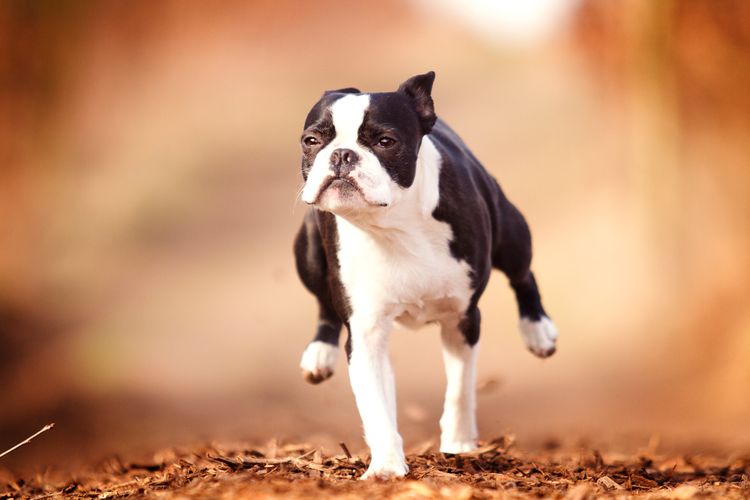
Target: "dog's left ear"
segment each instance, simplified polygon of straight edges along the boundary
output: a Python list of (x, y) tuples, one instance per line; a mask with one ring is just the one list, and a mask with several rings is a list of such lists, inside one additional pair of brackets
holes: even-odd
[(422, 127), (423, 135), (430, 132), (437, 118), (434, 111), (434, 104), (431, 95), (432, 88), (435, 77), (435, 73), (431, 71), (424, 74), (414, 76), (400, 85), (398, 92), (405, 94), (413, 100), (416, 110), (419, 116)]

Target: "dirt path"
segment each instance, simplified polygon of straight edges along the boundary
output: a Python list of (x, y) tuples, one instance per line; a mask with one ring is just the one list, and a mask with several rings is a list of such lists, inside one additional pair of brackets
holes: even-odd
[(147, 462), (125, 462), (118, 458), (111, 458), (87, 471), (66, 478), (47, 473), (21, 478), (0, 471), (0, 498), (116, 498), (145, 496), (164, 498), (360, 498), (548, 498), (579, 499), (605, 497), (689, 498), (694, 497), (750, 498), (750, 457), (663, 456), (647, 453), (636, 456), (626, 456), (589, 449), (576, 450), (550, 449), (539, 452), (527, 452), (513, 447), (513, 439), (505, 437), (493, 441), (473, 453), (460, 456), (437, 453), (429, 449), (407, 456), (411, 471), (405, 480), (377, 482), (355, 480), (366, 470), (365, 457), (351, 456), (344, 446), (340, 455), (326, 456), (310, 445), (272, 445), (262, 448), (221, 449), (214, 447), (197, 447), (191, 450), (166, 450), (156, 454)]

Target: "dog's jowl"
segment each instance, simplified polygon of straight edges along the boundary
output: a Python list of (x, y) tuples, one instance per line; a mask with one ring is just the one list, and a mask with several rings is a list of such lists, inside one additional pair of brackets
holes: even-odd
[(479, 299), (494, 267), (505, 273), (516, 295), (520, 316), (520, 331), (530, 351), (543, 358), (555, 353), (557, 332), (542, 305), (535, 278), (531, 271), (531, 237), (525, 219), (463, 142), (435, 113), (431, 92), (435, 74), (431, 72), (408, 79), (395, 92), (363, 93), (353, 88), (325, 92), (306, 117), (302, 139), (302, 200), (311, 206), (295, 241), (296, 264), (302, 281), (318, 300), (319, 314), (316, 335), (303, 353), (301, 365), (306, 380), (317, 384), (332, 375), (338, 358), (340, 330), (345, 326), (348, 332), (346, 347), (350, 380), (372, 459), (364, 478), (404, 476), (408, 471), (397, 426), (394, 378), (388, 355), (389, 336), (394, 320), (412, 329), (433, 321), (440, 325), (447, 384), (443, 414), (440, 420), (442, 453), (468, 452), (476, 447), (475, 376), (480, 327)]

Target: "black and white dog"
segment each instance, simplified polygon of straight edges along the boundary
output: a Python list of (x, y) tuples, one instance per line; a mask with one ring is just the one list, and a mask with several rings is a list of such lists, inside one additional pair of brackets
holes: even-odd
[(303, 353), (301, 364), (305, 378), (315, 384), (331, 376), (337, 359), (340, 329), (345, 324), (349, 333), (346, 345), (350, 379), (372, 459), (364, 478), (404, 477), (408, 470), (397, 425), (394, 379), (388, 355), (389, 334), (394, 320), (412, 329), (433, 321), (440, 324), (447, 384), (443, 414), (440, 420), (442, 453), (462, 453), (476, 448), (475, 380), (480, 324), (478, 301), (488, 282), (493, 266), (506, 274), (516, 295), (520, 314), (520, 331), (529, 349), (540, 358), (555, 353), (557, 329), (545, 313), (531, 268), (531, 236), (524, 218), (458, 136), (435, 115), (431, 93), (435, 74), (431, 72), (408, 79), (395, 92), (363, 93), (353, 88), (325, 92), (308, 114), (301, 139), (303, 187), (300, 198), (312, 207), (307, 213), (294, 245), (298, 273), (306, 287), (318, 298), (319, 318), (316, 335)]

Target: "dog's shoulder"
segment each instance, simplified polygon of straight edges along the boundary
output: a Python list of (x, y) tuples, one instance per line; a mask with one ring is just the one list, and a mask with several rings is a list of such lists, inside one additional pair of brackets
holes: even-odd
[(441, 157), (442, 169), (446, 175), (451, 175), (455, 177), (451, 185), (461, 189), (477, 188), (481, 189), (483, 184), (490, 186), (497, 186), (496, 180), (490, 175), (457, 133), (446, 123), (439, 118), (428, 136), (439, 152)]
[(443, 120), (438, 120), (434, 128), (428, 136), (440, 155), (439, 202), (433, 213), (435, 219), (450, 224), (453, 234), (451, 249), (454, 257), (469, 262), (479, 277), (487, 274), (490, 269), (485, 269), (486, 251), (493, 246), (493, 240), (498, 233), (506, 200), (501, 188), (493, 176), (489, 173), (457, 134)]

